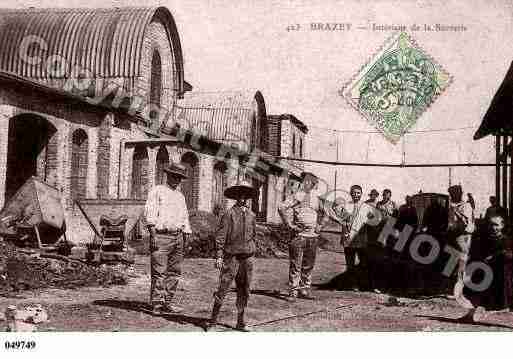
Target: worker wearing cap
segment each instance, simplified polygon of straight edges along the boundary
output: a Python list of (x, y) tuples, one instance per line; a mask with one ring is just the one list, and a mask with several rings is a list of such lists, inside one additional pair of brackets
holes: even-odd
[(172, 304), (181, 274), (185, 238), (192, 233), (189, 222), (189, 217), (185, 199), (182, 193), (178, 190), (178, 186), (183, 179), (187, 178), (185, 166), (177, 164), (172, 164), (165, 167), (164, 171), (167, 175), (167, 180), (165, 184), (154, 186), (149, 193), (145, 207), (145, 217), (150, 235), (151, 269), (151, 286), (150, 299), (154, 314), (181, 312), (181, 308)]
[[(317, 252), (318, 239), (324, 212), (321, 210), (319, 198), (313, 194), (312, 190), (317, 186), (318, 179), (313, 173), (307, 172), (303, 172), (301, 176), (301, 186), (300, 190), (288, 197), (279, 207), (279, 213), (282, 220), (293, 233), (292, 239), (289, 245), (289, 292), (288, 301), (293, 302), (299, 297), (305, 299), (314, 299), (311, 293), (311, 279)], [(288, 215), (292, 212), (292, 216)]]
[(214, 304), (210, 320), (207, 324), (206, 329), (216, 325), (219, 313), (224, 299), (230, 289), (231, 284), (235, 279), (237, 294), (236, 305), (238, 313), (236, 328), (243, 331), (247, 331), (244, 314), (249, 299), (253, 268), (253, 257), (256, 250), (255, 240), (256, 234), (256, 216), (247, 205), (247, 199), (256, 198), (257, 193), (256, 188), (244, 181), (225, 189), (225, 197), (236, 200), (235, 204), (222, 217), (216, 236), (216, 260), (215, 265), (220, 271), (219, 283), (218, 288), (214, 295)]

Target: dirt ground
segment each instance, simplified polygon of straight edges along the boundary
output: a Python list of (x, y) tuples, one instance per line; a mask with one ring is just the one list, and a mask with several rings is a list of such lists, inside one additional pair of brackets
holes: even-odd
[[(283, 259), (257, 259), (252, 294), (247, 312), (248, 323), (252, 331), (501, 331), (513, 329), (513, 312), (487, 312), (474, 324), (465, 324), (457, 321), (465, 312), (452, 300), (440, 297), (420, 299), (411, 299), (374, 293), (315, 289), (316, 301), (299, 300), (293, 304), (285, 301), (283, 296), (287, 290), (288, 261)], [(209, 315), (218, 274), (212, 259), (185, 259), (182, 285), (177, 295), (178, 304), (185, 309), (182, 315), (153, 316), (146, 305), (149, 297), (149, 257), (139, 255), (128, 285), (105, 288), (101, 287), (92, 287), (68, 290), (52, 289), (34, 292), (22, 292), (15, 298), (0, 297), (0, 312), (12, 304), (40, 303), (48, 310), (50, 322), (39, 326), (39, 331), (203, 331), (204, 321)], [(320, 250), (313, 278), (315, 284), (326, 283), (344, 270), (343, 254)], [(235, 323), (235, 293), (231, 292), (228, 296), (220, 316), (220, 325), (212, 331), (232, 331)]]

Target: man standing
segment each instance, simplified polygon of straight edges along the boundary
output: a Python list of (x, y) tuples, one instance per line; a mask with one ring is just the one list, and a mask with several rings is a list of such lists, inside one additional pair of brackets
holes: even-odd
[[(350, 189), (350, 195), (352, 200), (346, 204), (344, 208), (336, 208), (336, 212), (340, 214), (339, 216), (344, 228), (343, 233), (342, 244), (344, 247), (344, 253), (346, 261), (347, 271), (354, 271), (356, 268), (356, 259), (358, 256), (359, 262), (359, 266), (361, 270), (364, 283), (358, 283), (353, 289), (373, 289), (373, 280), (369, 266), (368, 243), (368, 225), (378, 225), (381, 219), (378, 211), (372, 206), (361, 201), (362, 189), (360, 185), (352, 185)], [(338, 207), (344, 204), (335, 200), (335, 206)]]
[(502, 217), (505, 221), (507, 218), (507, 213), (506, 209), (499, 204), (496, 197), (494, 196), (490, 196), (489, 199), (490, 203), (490, 207), (488, 207), (485, 213), (485, 218), (488, 222), (492, 216), (497, 216), (495, 215)]
[(180, 278), (183, 259), (184, 242), (191, 233), (188, 212), (184, 196), (177, 188), (183, 178), (187, 178), (185, 167), (178, 164), (172, 164), (164, 168), (167, 178), (166, 184), (157, 185), (149, 192), (145, 207), (145, 216), (150, 236), (151, 268), (151, 286), (150, 299), (154, 314), (173, 313), (181, 312), (181, 308), (172, 303)]
[(463, 200), (463, 191), (461, 185), (455, 185), (448, 188), (450, 199), (448, 213), (448, 238), (451, 243), (456, 243), (459, 248), (461, 254), (459, 259), (457, 273), (457, 281), (454, 287), (454, 296), (460, 305), (471, 310), (473, 306), (468, 299), (464, 297), (463, 293), (465, 268), (467, 263), (470, 250), (472, 234), (475, 229), (472, 206), (468, 202)]
[[(318, 179), (313, 173), (307, 172), (303, 172), (301, 176), (301, 189), (297, 192), (285, 200), (279, 207), (279, 213), (283, 221), (293, 233), (293, 237), (289, 245), (289, 288), (290, 288), (288, 300), (293, 303), (298, 297), (305, 299), (315, 299), (311, 293), (311, 278), (316, 258), (319, 233), (324, 217), (320, 205), (319, 198), (311, 192), (317, 185)], [(292, 212), (292, 216), (288, 216), (289, 212)]]
[(378, 202), (377, 198), (379, 197), (379, 193), (376, 189), (372, 189), (369, 194), (369, 199), (364, 202), (375, 207), (377, 206)]
[(220, 270), (219, 285), (214, 297), (214, 303), (212, 313), (207, 329), (217, 324), (217, 319), (224, 299), (230, 288), (231, 284), (235, 278), (237, 294), (236, 305), (238, 313), (236, 329), (247, 331), (244, 315), (250, 293), (250, 287), (253, 269), (253, 257), (256, 250), (255, 240), (256, 234), (256, 215), (247, 207), (247, 199), (256, 198), (257, 193), (256, 189), (246, 182), (241, 183), (230, 187), (225, 190), (225, 197), (236, 200), (235, 205), (223, 215), (216, 237), (216, 249), (217, 253), (215, 267)]
[(382, 212), (383, 216), (385, 219), (391, 216), (396, 218), (397, 214), (397, 206), (395, 202), (391, 200), (392, 193), (390, 189), (384, 189), (382, 194), (383, 200), (378, 202), (377, 207)]

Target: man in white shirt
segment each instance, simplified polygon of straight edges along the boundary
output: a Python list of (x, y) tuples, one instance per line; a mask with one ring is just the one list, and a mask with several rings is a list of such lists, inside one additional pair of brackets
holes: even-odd
[(182, 179), (187, 178), (185, 167), (177, 164), (172, 164), (165, 167), (164, 171), (167, 175), (167, 184), (157, 185), (149, 192), (145, 207), (145, 216), (150, 236), (151, 268), (151, 285), (150, 300), (155, 314), (170, 313), (176, 313), (182, 310), (177, 306), (171, 304), (178, 285), (181, 274), (181, 268), (183, 260), (185, 238), (192, 233), (189, 222), (189, 217), (185, 199), (182, 193), (177, 189)]
[(364, 283), (358, 283), (353, 289), (373, 289), (373, 280), (370, 268), (368, 248), (369, 236), (369, 229), (379, 224), (381, 220), (380, 211), (371, 205), (361, 201), (362, 189), (360, 185), (353, 185), (350, 189), (351, 202), (335, 200), (334, 206), (335, 211), (338, 215), (338, 220), (343, 226), (343, 233), (342, 244), (344, 248), (345, 259), (348, 272), (356, 270), (356, 259), (358, 256), (359, 262), (359, 266), (361, 270)]
[(317, 178), (314, 174), (307, 172), (303, 172), (301, 177), (302, 181), (302, 188), (297, 192), (292, 194), (279, 206), (279, 213), (283, 221), (294, 234), (289, 245), (289, 284), (290, 290), (288, 300), (291, 302), (295, 301), (298, 296), (304, 299), (314, 299), (310, 291), (311, 285), (311, 278), (316, 258), (319, 233), (324, 218), (319, 199), (312, 191), (316, 186), (318, 182)]

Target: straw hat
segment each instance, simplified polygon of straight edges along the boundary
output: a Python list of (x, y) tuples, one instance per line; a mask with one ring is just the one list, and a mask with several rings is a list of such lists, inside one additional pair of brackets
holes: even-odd
[(183, 165), (171, 163), (171, 164), (164, 167), (163, 170), (165, 172), (182, 178), (183, 179), (188, 178), (186, 169)]
[(246, 181), (242, 181), (227, 188), (224, 192), (225, 197), (232, 199), (248, 199), (256, 197), (257, 191), (251, 184)]

